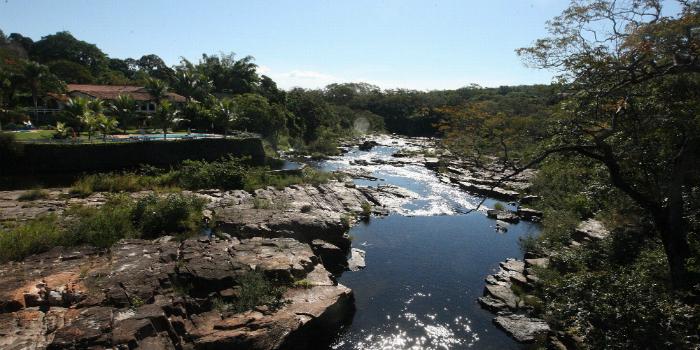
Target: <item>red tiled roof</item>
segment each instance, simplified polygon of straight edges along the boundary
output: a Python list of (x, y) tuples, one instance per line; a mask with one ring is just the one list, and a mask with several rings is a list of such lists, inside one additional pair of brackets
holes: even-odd
[[(120, 95), (130, 95), (134, 100), (141, 101), (149, 101), (154, 99), (152, 97), (144, 87), (123, 85), (102, 85), (80, 84), (67, 84), (67, 88), (66, 90), (69, 94), (77, 92), (96, 98), (107, 100), (114, 100)], [(175, 102), (185, 102), (187, 98), (175, 93), (167, 93), (168, 99)]]

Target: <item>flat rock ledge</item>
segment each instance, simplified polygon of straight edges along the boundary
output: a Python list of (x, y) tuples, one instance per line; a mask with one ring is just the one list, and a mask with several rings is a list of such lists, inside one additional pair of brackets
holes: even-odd
[[(347, 232), (354, 219), (370, 202), (374, 214), (381, 215), (397, 209), (414, 195), (395, 187), (363, 188), (339, 181), (318, 185), (297, 185), (282, 189), (266, 188), (254, 192), (205, 190), (192, 193), (207, 200), (207, 210), (217, 225), (217, 237), (185, 240), (181, 242), (165, 237), (155, 240), (122, 240), (107, 251), (90, 247), (56, 248), (48, 252), (28, 257), (23, 261), (0, 265), (0, 349), (224, 349), (304, 349), (323, 341), (346, 323), (354, 311), (354, 299), (351, 289), (337, 283), (334, 276), (345, 270), (363, 268), (364, 251), (351, 251)], [(47, 198), (21, 202), (18, 197), (25, 191), (0, 191), (0, 222), (28, 220), (49, 213), (61, 214), (70, 205), (102, 206), (107, 199), (104, 193), (96, 193), (86, 198), (67, 198), (67, 189), (52, 189)], [(241, 294), (240, 278), (252, 270), (261, 271), (267, 277), (289, 285), (278, 306), (259, 306), (242, 313), (235, 313), (225, 306), (234, 303)], [(149, 191), (130, 193), (135, 198), (147, 195)]]
[(532, 311), (526, 302), (528, 298), (535, 298), (527, 294), (516, 294), (513, 289), (514, 285), (526, 292), (533, 288), (538, 279), (535, 273), (535, 267), (545, 267), (550, 263), (546, 257), (538, 259), (528, 259), (524, 261), (513, 259), (507, 259), (499, 264), (499, 270), (495, 273), (486, 277), (486, 283), (483, 296), (478, 299), (479, 304), (484, 308), (498, 315), (493, 321), (496, 325), (517, 341), (523, 343), (530, 343), (545, 339), (551, 329), (544, 320), (529, 316)]
[[(499, 264), (499, 268), (497, 272), (485, 278), (486, 283), (483, 296), (477, 299), (481, 306), (497, 315), (493, 321), (497, 326), (518, 342), (526, 343), (539, 342), (546, 342), (548, 347), (553, 349), (582, 348), (584, 340), (565, 332), (554, 332), (545, 321), (534, 316), (534, 309), (529, 306), (530, 302), (541, 303), (535, 296), (528, 294), (540, 281), (536, 274), (538, 268), (548, 268), (551, 260), (556, 260), (557, 256), (551, 253), (547, 256), (537, 257), (530, 253), (526, 253), (524, 261), (509, 258)], [(572, 234), (572, 239), (567, 249), (575, 249), (580, 246), (603, 239), (611, 233), (600, 220), (588, 219), (580, 223)]]
[[(239, 348), (252, 349), (305, 348), (318, 339), (307, 334), (328, 334), (342, 326), (354, 309), (352, 290), (336, 282), (308, 245), (290, 238), (216, 239), (194, 239), (177, 242), (166, 237), (155, 241), (137, 240), (122, 240), (108, 252), (86, 247), (69, 249), (57, 248), (49, 252), (32, 256), (22, 262), (3, 264), (0, 268), (0, 347), (4, 349), (224, 349)], [(254, 269), (280, 281), (306, 280), (303, 287), (290, 286), (284, 294), (279, 307), (261, 306), (242, 313), (236, 313), (220, 306), (237, 299), (241, 290), (239, 277)]]

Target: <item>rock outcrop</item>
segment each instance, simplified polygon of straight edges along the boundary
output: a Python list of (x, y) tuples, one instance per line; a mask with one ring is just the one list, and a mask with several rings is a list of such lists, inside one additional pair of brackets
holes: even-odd
[[(166, 238), (155, 241), (135, 240), (122, 240), (108, 252), (85, 248), (77, 249), (55, 249), (49, 252), (33, 256), (22, 262), (3, 265), (0, 276), (2, 312), (0, 316), (0, 345), (4, 349), (47, 348), (51, 349), (102, 348), (182, 349), (187, 348), (208, 349), (244, 347), (250, 349), (305, 348), (309, 338), (301, 335), (340, 327), (353, 310), (352, 291), (336, 282), (322, 264), (309, 245), (290, 238), (258, 238), (240, 240), (192, 239), (179, 242)], [(261, 305), (244, 312), (229, 311), (226, 305), (243, 297), (242, 276), (256, 270), (275, 283), (288, 286), (278, 304)], [(298, 286), (293, 281), (305, 280), (305, 284)]]

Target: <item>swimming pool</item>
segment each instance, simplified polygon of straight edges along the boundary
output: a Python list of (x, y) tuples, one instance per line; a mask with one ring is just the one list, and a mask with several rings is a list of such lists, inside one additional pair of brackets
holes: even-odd
[[(224, 136), (216, 134), (196, 133), (170, 133), (165, 135), (165, 140), (191, 139), (212, 138), (220, 138)], [(132, 135), (126, 135), (119, 137), (120, 139), (135, 140), (164, 140), (164, 134), (134, 134)]]

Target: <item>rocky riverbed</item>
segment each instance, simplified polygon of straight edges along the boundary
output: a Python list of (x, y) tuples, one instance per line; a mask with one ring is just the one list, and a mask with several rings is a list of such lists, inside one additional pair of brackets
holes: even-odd
[[(351, 255), (351, 269), (364, 267), (362, 251), (350, 252), (350, 241), (346, 233), (356, 214), (361, 213), (366, 202), (373, 203), (377, 214), (386, 213), (402, 203), (406, 193), (390, 186), (381, 189), (359, 188), (350, 183), (334, 181), (317, 186), (305, 185), (292, 186), (281, 190), (269, 188), (250, 193), (243, 191), (200, 191), (194, 193), (207, 201), (205, 213), (215, 221), (216, 235), (179, 241), (166, 237), (155, 240), (122, 240), (107, 251), (88, 247), (60, 248), (0, 266), (0, 346), (4, 349), (140, 348), (147, 349), (213, 349), (239, 347), (251, 349), (308, 348), (310, 340), (318, 345), (319, 337), (305, 336), (314, 333), (332, 335), (352, 314), (354, 292), (336, 281), (335, 275), (349, 268), (346, 256)], [(48, 213), (61, 214), (70, 205), (100, 206), (106, 202), (106, 194), (97, 193), (85, 198), (67, 198), (67, 189), (52, 189), (47, 198), (30, 201), (17, 200), (23, 191), (0, 191), (0, 222), (27, 220)], [(222, 310), (217, 305), (236, 298), (240, 292), (239, 278), (252, 270), (289, 284), (278, 307), (260, 307), (241, 313)], [(137, 192), (130, 195), (140, 198), (150, 192)]]
[[(389, 157), (371, 152), (349, 159), (349, 166), (331, 168), (349, 176), (346, 180), (317, 185), (296, 185), (282, 189), (266, 188), (253, 192), (208, 190), (192, 192), (206, 201), (205, 215), (213, 221), (216, 235), (179, 241), (167, 236), (156, 240), (122, 240), (107, 251), (86, 247), (60, 248), (30, 257), (21, 262), (0, 264), (0, 347), (11, 349), (39, 348), (61, 349), (76, 348), (213, 349), (239, 347), (257, 349), (328, 347), (332, 338), (352, 317), (355, 306), (353, 291), (337, 281), (344, 271), (365, 268), (365, 246), (352, 244), (348, 232), (358, 215), (367, 215), (368, 203), (373, 215), (401, 214), (407, 216), (452, 215), (471, 212), (479, 201), (462, 192), (514, 202), (498, 210), (486, 208), (497, 202), (488, 198), (478, 210), (496, 222), (491, 230), (502, 233), (521, 220), (538, 221), (542, 213), (516, 205), (534, 199), (525, 195), (531, 173), (524, 173), (507, 181), (495, 182), (496, 170), (476, 170), (470, 163), (441, 150), (433, 139), (380, 136), (348, 143), (343, 150), (382, 148), (392, 152)], [(46, 198), (29, 201), (18, 200), (23, 191), (0, 191), (0, 224), (31, 219), (49, 213), (60, 215), (71, 205), (100, 206), (106, 202), (107, 194), (97, 193), (85, 198), (70, 198), (67, 188), (50, 189)], [(520, 303), (500, 288), (521, 276), (527, 283), (528, 269), (517, 272), (517, 263), (506, 263), (503, 274), (488, 279), (495, 292), (487, 295), (489, 305), (504, 306), (509, 313), (499, 315), (494, 322), (518, 340), (527, 341), (533, 332), (540, 334), (545, 326), (531, 319), (532, 331), (519, 326), (526, 317), (517, 312)], [(258, 306), (242, 313), (221, 306), (240, 297), (240, 279), (253, 270), (288, 284), (278, 306)], [(392, 177), (392, 172), (422, 181), (440, 196), (419, 191)], [(436, 344), (468, 344), (454, 335), (443, 339), (436, 333)], [(151, 194), (145, 191), (129, 194), (137, 198)], [(390, 181), (384, 178), (381, 169), (389, 169)], [(473, 333), (471, 343), (479, 340)]]

